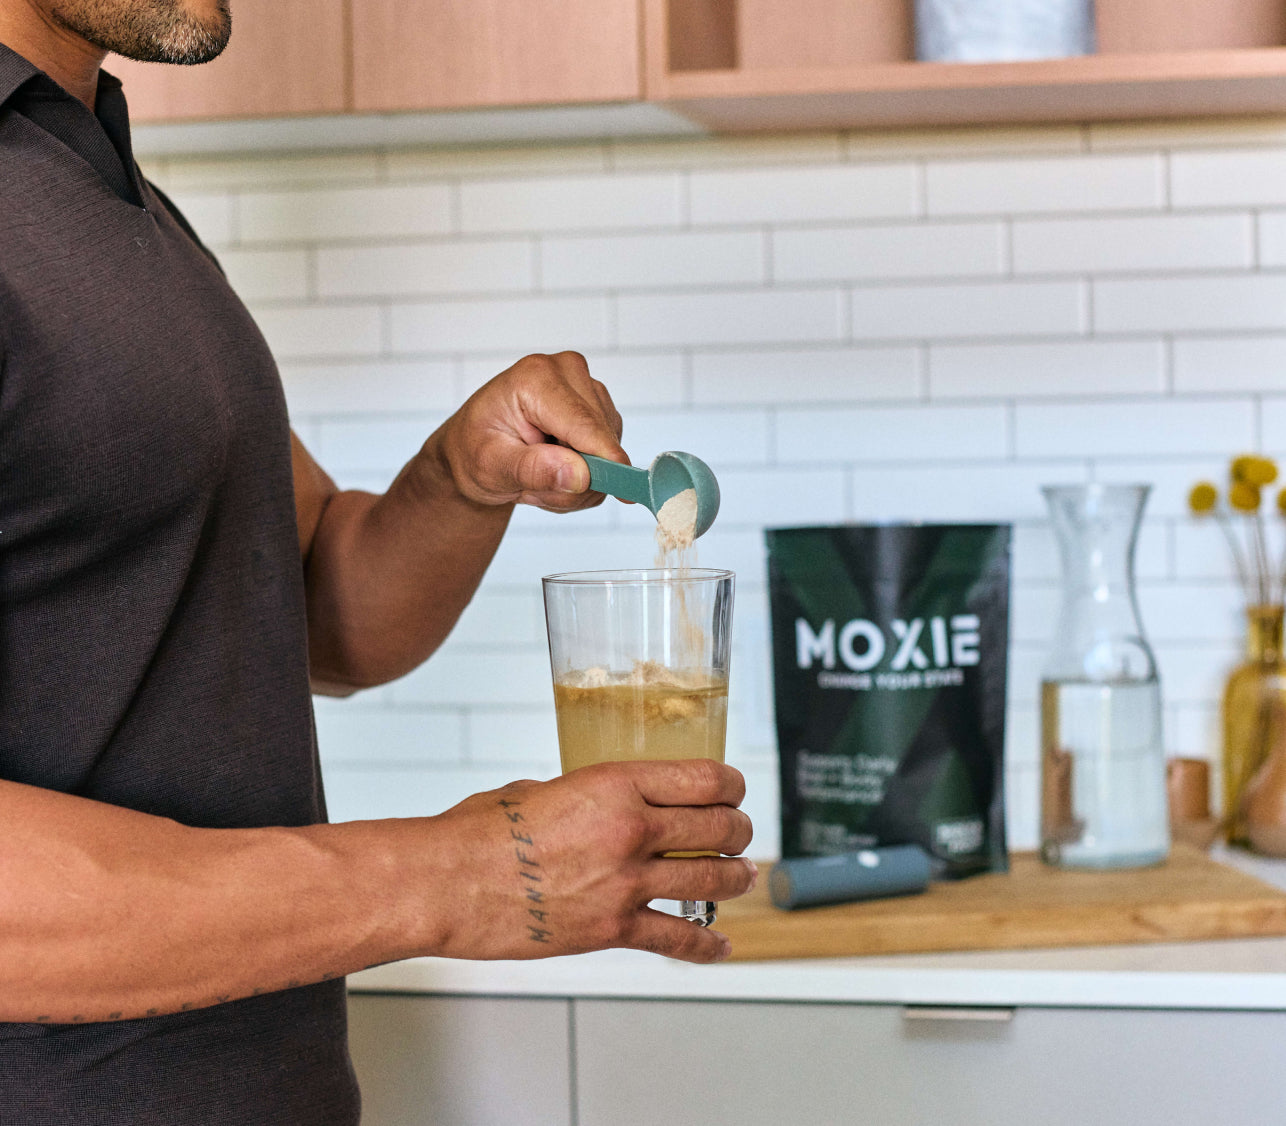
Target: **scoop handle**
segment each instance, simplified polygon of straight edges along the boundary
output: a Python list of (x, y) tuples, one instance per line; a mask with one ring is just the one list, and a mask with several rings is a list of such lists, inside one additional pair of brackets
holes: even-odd
[(595, 456), (581, 453), (590, 470), (590, 486), (592, 490), (605, 493), (626, 500), (642, 504), (651, 510), (652, 502), (650, 483), (648, 470), (622, 464)]

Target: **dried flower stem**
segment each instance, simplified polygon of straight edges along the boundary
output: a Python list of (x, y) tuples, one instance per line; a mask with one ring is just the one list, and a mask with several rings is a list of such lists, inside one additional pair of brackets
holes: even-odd
[(1251, 584), (1245, 558), (1245, 554), (1233, 530), (1229, 516), (1225, 511), (1219, 510), (1214, 513), (1218, 523), (1226, 538), (1230, 548), (1238, 580), (1244, 594), (1249, 602), (1254, 602), (1255, 592)]

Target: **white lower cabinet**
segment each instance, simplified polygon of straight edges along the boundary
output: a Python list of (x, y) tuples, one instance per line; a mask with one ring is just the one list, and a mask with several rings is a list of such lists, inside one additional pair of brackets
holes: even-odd
[(565, 1126), (572, 1122), (569, 1019), (570, 1002), (562, 1000), (351, 994), (349, 998), (350, 1049), (362, 1091), (362, 1126)]
[(438, 1126), (539, 1123), (543, 1126), (827, 1126), (1263, 1126), (1286, 1121), (1286, 1012), (1022, 1008), (932, 1010), (880, 1004), (506, 999), (352, 995), (353, 1056), (364, 1088), (364, 1126)]

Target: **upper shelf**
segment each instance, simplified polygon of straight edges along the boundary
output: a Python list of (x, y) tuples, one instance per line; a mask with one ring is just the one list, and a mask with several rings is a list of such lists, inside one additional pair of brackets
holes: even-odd
[(645, 95), (715, 131), (737, 132), (785, 129), (1016, 123), (1286, 113), (1286, 6), (1275, 0), (1207, 0), (1195, 5), (1166, 0), (1096, 0), (1099, 54), (1028, 62), (990, 63), (927, 63), (914, 61), (911, 0), (814, 0), (803, 20), (798, 5), (787, 0), (645, 0)]
[(928, 63), (884, 63), (861, 66), (816, 68), (790, 67), (672, 73), (648, 88), (650, 97), (715, 132), (1108, 120), (1286, 113), (1286, 47), (1250, 50), (1218, 50), (1139, 55), (1100, 55), (1035, 62), (980, 64)]

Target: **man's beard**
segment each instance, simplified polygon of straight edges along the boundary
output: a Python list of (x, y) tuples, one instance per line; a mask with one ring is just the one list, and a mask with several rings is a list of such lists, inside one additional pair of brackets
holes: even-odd
[(212, 22), (202, 22), (185, 10), (183, 0), (50, 0), (48, 11), (57, 22), (99, 48), (139, 61), (194, 65), (210, 61), (221, 53), (228, 41), (231, 31), (229, 0), (217, 0), (217, 12)]

